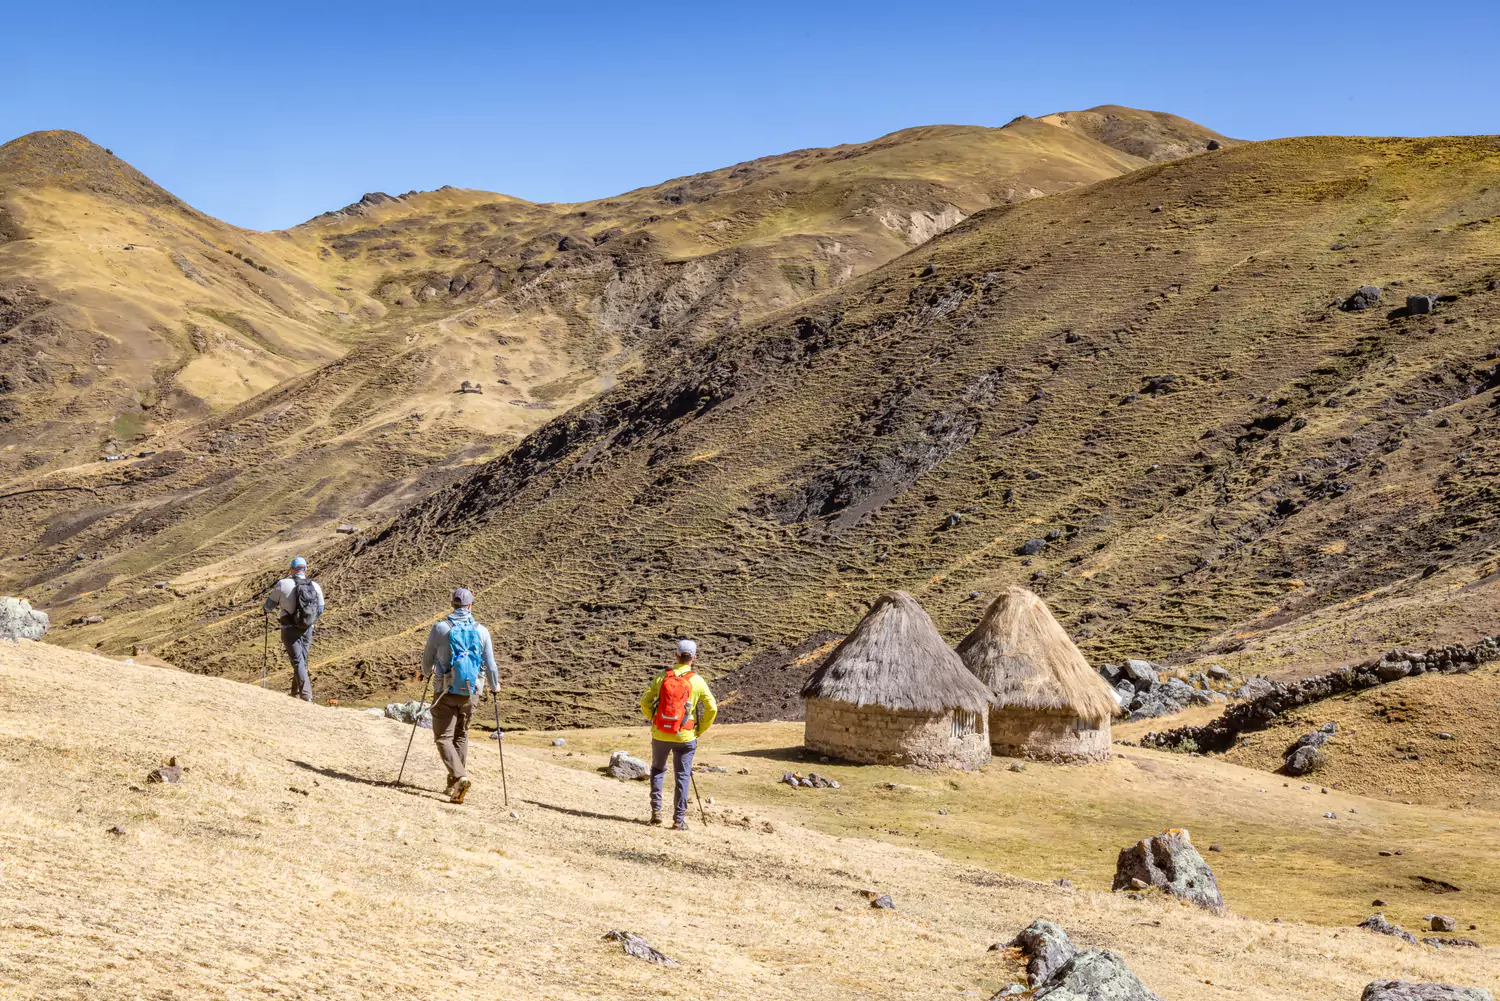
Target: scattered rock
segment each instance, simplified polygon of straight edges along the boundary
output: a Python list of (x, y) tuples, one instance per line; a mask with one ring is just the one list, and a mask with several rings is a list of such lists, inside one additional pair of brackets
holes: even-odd
[(1049, 1001), (1162, 1001), (1159, 996), (1147, 988), (1125, 964), (1121, 957), (1111, 951), (1090, 949), (1078, 953), (1053, 975), (1039, 994)]
[(1422, 943), (1439, 949), (1447, 947), (1481, 948), (1480, 944), (1473, 940), (1461, 937), (1439, 936), (1421, 938)]
[[(1377, 898), (1372, 902), (1372, 906), (1379, 907), (1383, 907), (1388, 905), (1386, 900)], [(1381, 853), (1384, 854), (1390, 854), (1388, 853)]]
[(1346, 311), (1358, 311), (1368, 309), (1376, 305), (1382, 296), (1382, 290), (1376, 286), (1366, 285), (1360, 287), (1342, 303), (1341, 308)]
[(1150, 888), (1149, 884), (1145, 881), (1139, 878), (1131, 878), (1130, 885), (1133, 889), (1140, 890), (1145, 890)]
[(1217, 913), (1223, 912), (1224, 902), (1214, 873), (1192, 844), (1188, 831), (1173, 829), (1141, 841), (1119, 853), (1112, 889), (1117, 891), (1133, 886), (1136, 879), (1165, 890), (1183, 899)]
[(1361, 1001), (1495, 1001), (1491, 991), (1479, 988), (1462, 988), (1436, 983), (1420, 983), (1392, 980), (1370, 982), (1361, 994)]
[(1408, 314), (1413, 315), (1427, 314), (1432, 312), (1437, 308), (1438, 298), (1433, 295), (1406, 296), (1406, 310)]
[(1220, 141), (1211, 139), (1207, 142), (1205, 147), (1207, 151), (1216, 151), (1221, 149), (1222, 145)]
[(1052, 922), (1040, 919), (1034, 921), (1017, 935), (1008, 945), (1019, 949), (1028, 957), (1027, 972), (1030, 985), (1035, 988), (1049, 980), (1077, 954), (1077, 950), (1064, 929)]
[(1286, 774), (1294, 776), (1301, 776), (1312, 772), (1326, 765), (1327, 756), (1320, 746), (1307, 745), (1294, 748), (1285, 758), (1283, 769)]
[(1214, 665), (1208, 668), (1207, 675), (1211, 679), (1223, 682), (1228, 682), (1232, 680), (1232, 675), (1229, 670), (1219, 665)]
[(169, 587), (169, 581), (156, 581), (153, 586), (157, 589), (163, 590)]
[(1457, 930), (1457, 924), (1454, 918), (1450, 916), (1433, 914), (1429, 916), (1430, 926), (1431, 930), (1441, 932), (1452, 932)]
[(430, 709), (430, 704), (415, 700), (411, 701), (387, 704), (384, 710), (385, 716), (407, 725), (415, 724), (421, 728), (432, 729), (432, 723)]
[(567, 746), (567, 742), (565, 738), (558, 737), (553, 739), (550, 744), (554, 747), (563, 747)]
[(624, 780), (642, 780), (647, 778), (649, 774), (649, 765), (644, 761), (634, 757), (624, 750), (617, 750), (612, 752), (605, 770), (612, 777)]
[(477, 383), (472, 383), (466, 380), (461, 383), (459, 392), (465, 394), (482, 394), (482, 387)]
[(1436, 739), (1449, 740), (1454, 739), (1452, 732), (1439, 732), (1435, 734)]
[(1418, 944), (1417, 938), (1397, 925), (1388, 921), (1382, 913), (1375, 913), (1356, 926), (1383, 934), (1397, 937), (1414, 945)]
[(870, 900), (870, 907), (879, 909), (896, 909), (893, 901), (889, 894), (881, 894)]
[(348, 524), (342, 524), (336, 527), (335, 532), (339, 534), (353, 534), (357, 532), (356, 526)]
[(1012, 772), (1023, 772), (1025, 769), (1025, 763), (1019, 762), (1013, 762), (1008, 765), (1008, 770)]
[(183, 769), (178, 765), (176, 757), (171, 757), (165, 766), (154, 769), (146, 775), (146, 783), (158, 783), (181, 784), (183, 776)]
[(1064, 878), (1053, 879), (1053, 884), (1065, 889), (1072, 889), (1073, 887), (1071, 880)]
[(50, 624), (49, 616), (44, 612), (33, 609), (28, 600), (9, 597), (0, 597), (0, 638), (13, 641), (25, 640), (40, 640), (47, 631)]
[(1207, 848), (1211, 852), (1217, 852), (1222, 853), (1223, 850), (1221, 846), (1217, 844), (1212, 844)]
[(644, 938), (624, 930), (612, 930), (602, 936), (602, 940), (620, 942), (625, 953), (630, 956), (663, 966), (676, 967), (678, 963), (650, 945)]
[(1041, 552), (1047, 545), (1046, 540), (1039, 538), (1034, 538), (1027, 541), (1017, 548), (1016, 553), (1023, 556), (1032, 556)]
[(1332, 812), (1325, 812), (1322, 816), (1326, 819), (1337, 819), (1336, 813)]
[(118, 825), (108, 828), (106, 833), (116, 836), (123, 836), (128, 832), (122, 827)]

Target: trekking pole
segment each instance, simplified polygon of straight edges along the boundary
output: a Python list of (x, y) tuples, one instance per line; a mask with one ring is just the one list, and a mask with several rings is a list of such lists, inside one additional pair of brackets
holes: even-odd
[(264, 689), (268, 681), (268, 648), (269, 626), (269, 613), (263, 613), (263, 675), (262, 688)]
[(492, 693), (495, 708), (496, 736), (499, 748), (502, 776), (502, 788), (504, 804), (508, 808), (508, 790), (503, 749), (504, 735), (500, 728), (500, 722), (498, 702), (498, 692)]
[(706, 813), (704, 809), (701, 797), (698, 792), (695, 774), (690, 771), (690, 780), (694, 794), (700, 808), (700, 817), (705, 827), (707, 826)]
[(396, 785), (401, 786), (404, 775), (404, 769), (415, 735), (415, 731), (418, 726), (418, 721), (425, 706), (425, 697), (428, 685), (431, 679), (426, 679), (424, 683), (424, 687), (418, 709), (414, 714), (411, 736), (409, 738), (408, 746), (405, 753)]

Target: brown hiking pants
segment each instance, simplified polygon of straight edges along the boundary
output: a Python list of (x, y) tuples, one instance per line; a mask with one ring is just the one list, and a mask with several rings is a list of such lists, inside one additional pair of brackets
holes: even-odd
[(477, 702), (477, 697), (445, 693), (431, 707), (434, 738), (439, 754), (448, 773), (449, 782), (466, 776), (466, 762), (469, 728)]

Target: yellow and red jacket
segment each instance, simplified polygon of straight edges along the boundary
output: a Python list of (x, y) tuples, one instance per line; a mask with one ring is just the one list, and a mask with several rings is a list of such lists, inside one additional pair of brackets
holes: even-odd
[[(667, 733), (653, 726), (652, 731), (653, 739), (669, 742), (691, 742), (709, 729), (717, 715), (717, 703), (711, 691), (701, 675), (695, 672), (691, 681), (688, 718), (697, 721), (695, 726), (685, 726), (679, 733)], [(653, 720), (662, 683), (666, 675), (665, 671), (655, 677), (643, 692), (640, 701), (640, 711), (647, 720)], [(690, 665), (678, 665), (668, 669), (677, 677), (695, 669)]]

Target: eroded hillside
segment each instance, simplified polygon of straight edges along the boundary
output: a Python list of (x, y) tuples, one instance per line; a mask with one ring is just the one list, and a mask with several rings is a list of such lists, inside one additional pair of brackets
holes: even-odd
[(101, 610), (113, 619), (175, 603), (177, 596), (231, 588), (294, 549), (320, 545), (340, 523), (367, 528), (517, 443), (526, 433), (649, 366), (665, 367), (703, 342), (866, 273), (982, 208), (1114, 177), (1145, 162), (1085, 136), (1024, 119), (1004, 129), (940, 126), (908, 130), (870, 142), (771, 157), (582, 205), (541, 205), (483, 192), (452, 189), (370, 197), (282, 233), (250, 233), (200, 214), (76, 133), (35, 133), (0, 150), (0, 354), (8, 369), (0, 386), (1, 579), (70, 618)]
[[(982, 213), (900, 261), (759, 324), (727, 333), (569, 413), (372, 534), (320, 553), (324, 581), (340, 600), (322, 630), (320, 670), (330, 693), (357, 694), (395, 686), (416, 661), (416, 636), (458, 582), (474, 587), (531, 709), (563, 723), (621, 715), (665, 637), (696, 634), (714, 663), (729, 668), (765, 646), (852, 624), (872, 596), (897, 585), (914, 591), (953, 638), (970, 626), (995, 588), (1019, 578), (1043, 593), (1092, 655), (1286, 657), (1280, 636), (1316, 637), (1294, 651), (1303, 663), (1348, 656), (1462, 633), (1493, 607), (1494, 498), (1490, 489), (1500, 252), (1492, 220), (1500, 213), (1500, 140), (1304, 139), (1240, 146), (1141, 170), (1119, 179)], [(168, 659), (211, 672), (243, 670), (259, 627), (257, 614), (224, 593), (131, 620), (139, 635), (165, 638)], [(1379, 308), (1346, 313), (1338, 303), (1366, 282), (1387, 289)], [(1407, 315), (1405, 294), (1439, 295), (1436, 313)]]

